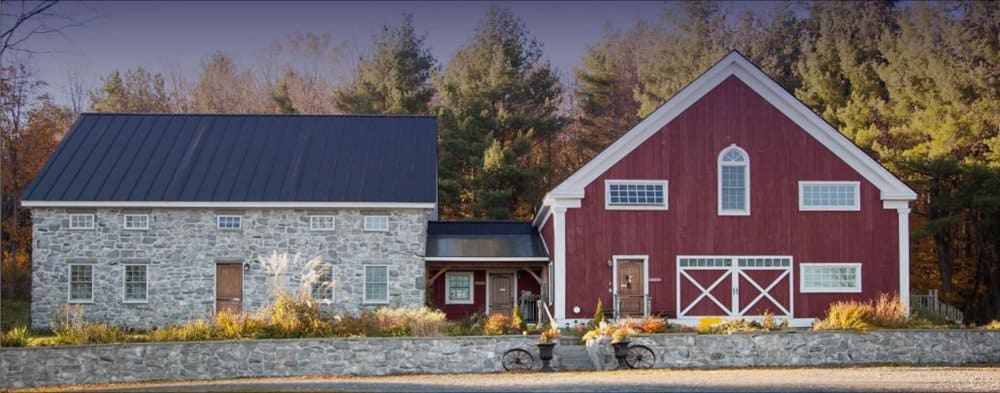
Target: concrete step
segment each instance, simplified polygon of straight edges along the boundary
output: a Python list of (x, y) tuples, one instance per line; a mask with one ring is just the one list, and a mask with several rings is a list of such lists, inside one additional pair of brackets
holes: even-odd
[(587, 353), (585, 345), (567, 345), (560, 343), (560, 345), (555, 348), (556, 354), (558, 357), (558, 363), (561, 369), (570, 370), (594, 370), (593, 365)]

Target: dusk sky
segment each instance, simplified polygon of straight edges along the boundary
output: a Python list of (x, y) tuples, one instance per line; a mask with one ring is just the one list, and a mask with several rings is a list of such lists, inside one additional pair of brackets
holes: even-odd
[[(38, 36), (25, 43), (22, 48), (37, 52), (32, 59), (38, 77), (50, 84), (49, 90), (59, 104), (68, 104), (67, 86), (68, 74), (77, 73), (87, 89), (98, 87), (100, 77), (115, 69), (124, 70), (139, 66), (165, 73), (172, 70), (194, 75), (205, 57), (219, 49), (233, 56), (241, 67), (249, 66), (272, 43), (286, 41), (294, 33), (330, 34), (332, 41), (346, 48), (342, 65), (350, 65), (354, 57), (366, 51), (372, 36), (385, 24), (399, 24), (403, 11), (413, 14), (417, 30), (427, 33), (428, 43), (440, 63), (444, 66), (455, 51), (470, 40), (476, 26), (490, 5), (510, 7), (543, 46), (544, 53), (566, 81), (588, 46), (601, 38), (604, 27), (627, 28), (640, 18), (657, 19), (668, 5), (662, 1), (601, 2), (266, 2), (110, 2), (88, 1), (57, 4), (55, 11), (84, 23), (65, 30), (62, 35)], [(752, 8), (770, 8), (774, 3), (723, 3), (730, 16)]]

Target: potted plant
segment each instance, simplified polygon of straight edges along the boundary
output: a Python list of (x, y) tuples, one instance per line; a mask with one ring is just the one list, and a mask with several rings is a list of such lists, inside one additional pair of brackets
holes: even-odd
[(623, 326), (614, 330), (611, 335), (612, 339), (612, 345), (614, 349), (614, 355), (618, 362), (618, 369), (625, 369), (629, 368), (626, 363), (627, 354), (630, 342), (629, 338), (633, 333), (631, 329), (625, 326)]
[(546, 330), (542, 330), (540, 334), (540, 341), (537, 345), (539, 349), (539, 358), (544, 362), (540, 371), (547, 372), (552, 372), (555, 370), (550, 366), (550, 362), (553, 357), (553, 349), (556, 344), (555, 341), (560, 332), (558, 328), (553, 327)]

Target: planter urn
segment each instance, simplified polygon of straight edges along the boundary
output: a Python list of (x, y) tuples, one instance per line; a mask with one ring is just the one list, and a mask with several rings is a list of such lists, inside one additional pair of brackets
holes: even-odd
[(620, 342), (613, 342), (612, 344), (614, 351), (614, 355), (618, 362), (617, 370), (629, 369), (629, 368), (626, 362), (626, 359), (630, 341), (622, 341)]
[(539, 357), (542, 361), (542, 366), (540, 371), (545, 372), (554, 372), (555, 370), (550, 366), (550, 362), (553, 357), (553, 349), (556, 344), (552, 342), (546, 343), (538, 343), (537, 346), (539, 350)]

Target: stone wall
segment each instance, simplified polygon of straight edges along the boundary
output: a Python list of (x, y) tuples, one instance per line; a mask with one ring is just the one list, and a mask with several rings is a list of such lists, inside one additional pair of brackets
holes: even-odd
[[(540, 366), (536, 345), (537, 337), (503, 336), (499, 337), (476, 337), (258, 340), (175, 343), (153, 343), (35, 348), (5, 348), (0, 355), (0, 379), (5, 387), (25, 387), (68, 384), (171, 380), (221, 379), (227, 378), (320, 375), (378, 375), (412, 373), (479, 373), (503, 371), (500, 358), (505, 351), (514, 348), (526, 349), (535, 356), (535, 369)], [(880, 331), (863, 334), (851, 332), (806, 332), (720, 335), (668, 334), (635, 337), (634, 342), (650, 346), (657, 354), (657, 368), (787, 367), (872, 365), (877, 364), (915, 365), (1000, 365), (1000, 331), (968, 330), (907, 330), (903, 331)], [(559, 364), (561, 345), (556, 347), (555, 367)]]
[[(96, 214), (95, 230), (69, 230), (69, 213), (66, 209), (36, 208), (33, 212), (34, 230), (32, 327), (48, 327), (54, 312), (62, 309), (68, 300), (68, 263), (88, 263), (94, 266), (93, 302), (82, 305), (87, 320), (144, 328), (205, 317), (212, 312), (215, 302), (215, 263), (220, 262), (242, 262), (250, 265), (244, 274), (244, 310), (253, 311), (269, 301), (275, 282), (293, 294), (306, 286), (303, 279), (324, 266), (332, 269), (333, 297), (323, 306), (333, 312), (353, 312), (378, 305), (364, 305), (363, 271), (366, 264), (389, 265), (389, 306), (418, 306), (424, 303), (424, 255), (429, 210), (404, 209), (387, 211), (351, 210), (347, 209), (316, 211), (285, 209), (214, 210), (210, 209), (157, 209), (141, 211), (150, 215), (150, 230), (123, 230), (123, 214), (131, 210), (99, 209), (88, 211)], [(148, 301), (144, 303), (123, 302), (123, 263), (148, 264)], [(389, 232), (366, 232), (361, 229), (365, 214), (386, 214), (390, 217)], [(335, 214), (335, 231), (310, 231), (309, 214)], [(286, 273), (282, 279), (269, 275), (261, 261), (275, 256), (291, 261)], [(237, 214), (243, 217), (241, 230), (219, 230), (216, 226), (216, 214)]]

